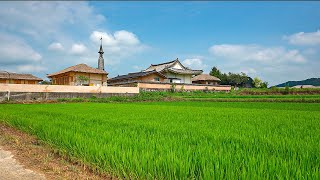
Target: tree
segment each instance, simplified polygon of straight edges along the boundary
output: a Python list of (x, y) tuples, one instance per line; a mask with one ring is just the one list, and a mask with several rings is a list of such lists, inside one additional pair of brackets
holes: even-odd
[(221, 80), (220, 84), (223, 85), (228, 85), (229, 84), (228, 75), (224, 73), (219, 76), (221, 77), (217, 77)]
[(77, 81), (79, 82), (82, 87), (83, 83), (87, 82), (89, 79), (88, 77), (80, 75), (80, 76), (77, 77)]
[(268, 82), (267, 81), (263, 81), (265, 82), (261, 83), (261, 88), (267, 88), (268, 86)]
[(247, 77), (247, 80), (243, 86), (243, 87), (247, 88), (251, 88), (254, 87), (253, 80), (251, 77)]
[(262, 80), (257, 77), (255, 77), (253, 81), (254, 87), (259, 88), (261, 87), (262, 81)]
[(227, 76), (228, 76), (228, 84), (238, 87), (243, 87), (248, 80), (248, 76), (245, 73), (241, 72), (240, 74), (234, 73), (229, 72)]
[(209, 74), (212, 76), (214, 76), (220, 78), (222, 74), (221, 74), (220, 70), (216, 67), (214, 66), (211, 70)]
[(241, 86), (244, 87), (249, 79), (248, 75), (247, 75), (243, 72), (241, 72), (240, 75), (241, 82)]
[(221, 72), (218, 68), (214, 66), (211, 70), (210, 73), (210, 75), (217, 77), (221, 80), (220, 83), (222, 85), (230, 85), (238, 87), (244, 87), (248, 85), (248, 83), (250, 83), (252, 82), (252, 78), (248, 77), (245, 73), (241, 72), (242, 73), (231, 73), (233, 72), (225, 73), (221, 73)]
[(218, 68), (214, 66), (211, 70), (209, 74), (212, 76), (214, 76), (220, 79), (221, 80), (220, 83), (222, 85), (228, 85), (228, 75), (224, 73), (221, 73), (221, 72)]

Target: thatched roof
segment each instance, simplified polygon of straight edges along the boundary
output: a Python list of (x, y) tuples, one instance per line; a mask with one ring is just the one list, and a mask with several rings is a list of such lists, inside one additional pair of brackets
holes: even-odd
[(198, 75), (192, 78), (192, 81), (221, 81), (219, 78), (212, 76), (208, 74), (202, 74)]
[(33, 74), (22, 74), (14, 73), (8, 72), (10, 73), (4, 72), (0, 72), (0, 79), (10, 79), (25, 80), (33, 80), (42, 81), (42, 79), (32, 75)]
[(100, 74), (109, 74), (106, 71), (94, 68), (91, 67), (85, 64), (77, 64), (79, 65), (72, 66), (58, 72), (54, 73), (48, 75), (47, 77), (51, 77), (56, 75), (65, 73), (70, 72), (81, 72), (85, 73)]

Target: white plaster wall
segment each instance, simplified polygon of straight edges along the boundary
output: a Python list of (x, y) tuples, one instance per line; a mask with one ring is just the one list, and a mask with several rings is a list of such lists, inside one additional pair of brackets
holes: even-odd
[[(191, 81), (192, 75), (185, 75), (177, 74), (169, 73), (169, 72), (165, 74), (168, 78), (177, 78), (181, 79), (181, 83), (191, 84), (193, 82)], [(170, 81), (165, 81), (168, 82)]]
[(191, 78), (192, 80), (192, 75), (184, 75), (184, 79), (185, 83), (190, 84), (192, 83)]
[(178, 69), (183, 69), (179, 63), (176, 63), (173, 67), (173, 68)]

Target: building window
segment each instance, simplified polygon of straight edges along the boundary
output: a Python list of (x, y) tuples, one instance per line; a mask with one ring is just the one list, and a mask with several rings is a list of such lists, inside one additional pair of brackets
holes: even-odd
[(155, 77), (154, 80), (155, 81), (159, 82), (160, 80), (160, 78), (159, 77)]

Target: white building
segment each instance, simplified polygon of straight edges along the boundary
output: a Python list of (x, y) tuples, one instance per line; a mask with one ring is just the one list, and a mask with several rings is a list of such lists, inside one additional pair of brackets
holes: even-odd
[(192, 84), (192, 80), (191, 80), (194, 75), (198, 75), (202, 73), (204, 71), (200, 70), (193, 70), (182, 65), (178, 58), (176, 60), (159, 64), (152, 64), (144, 71), (152, 71), (156, 70), (156, 71), (161, 73), (166, 76), (165, 82), (172, 83), (179, 83)]

